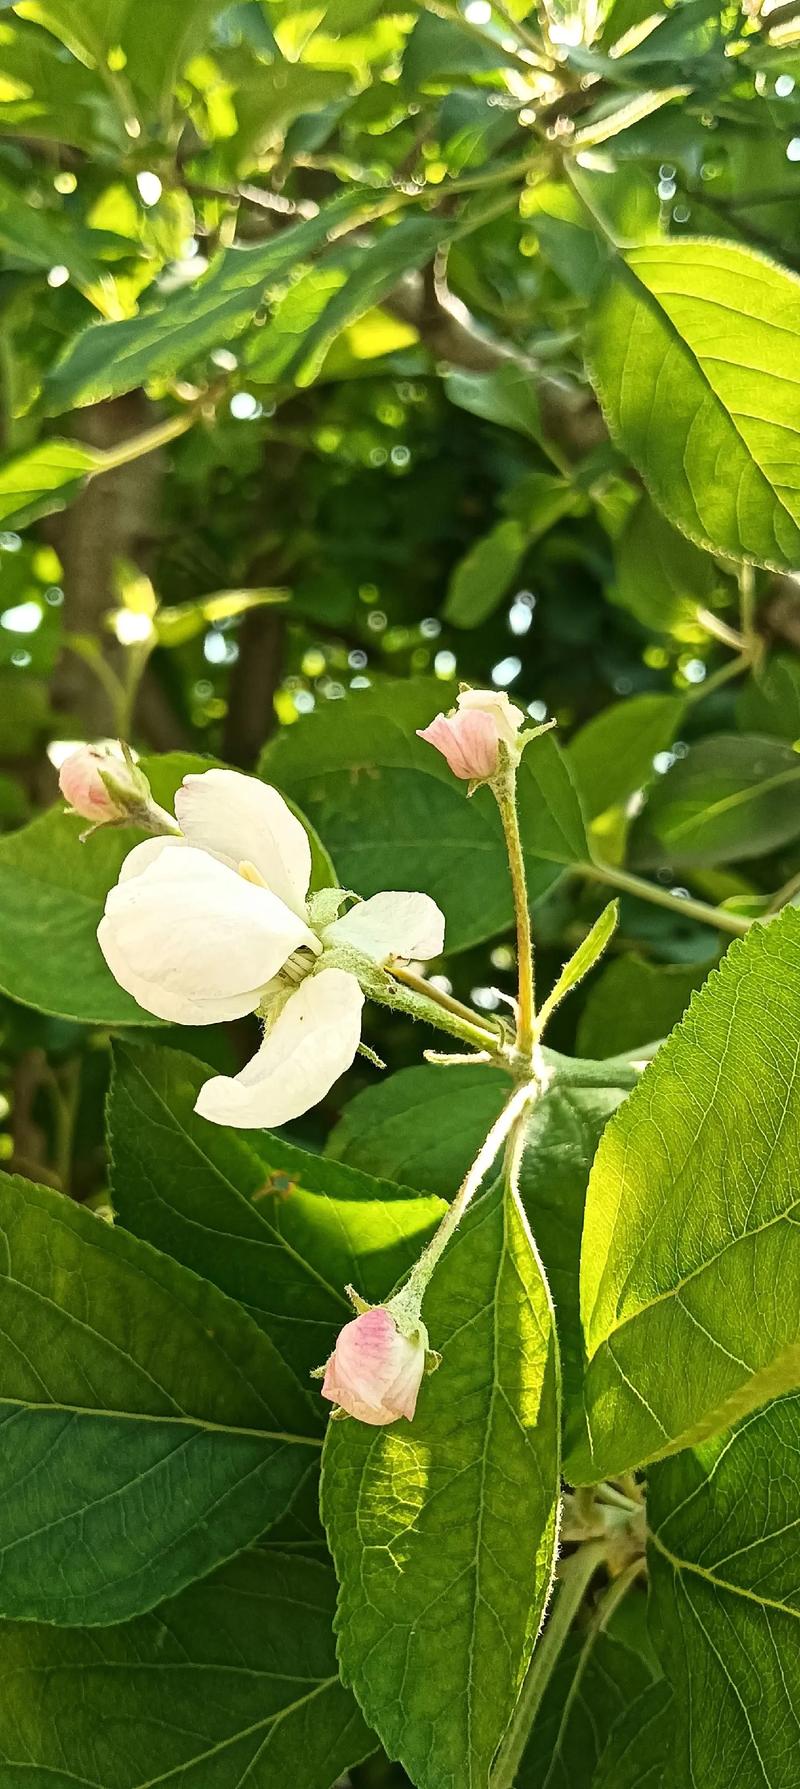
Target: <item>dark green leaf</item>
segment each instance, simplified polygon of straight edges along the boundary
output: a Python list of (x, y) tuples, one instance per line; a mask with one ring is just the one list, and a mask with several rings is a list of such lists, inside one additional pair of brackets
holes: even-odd
[(66, 1630), (27, 1623), (0, 1625), (0, 1757), (6, 1789), (18, 1784), (90, 1785), (95, 1789), (142, 1789), (157, 1780), (183, 1789), (239, 1789), (245, 1781), (255, 1789), (329, 1789), (335, 1778), (374, 1746), (353, 1699), (338, 1680), (332, 1629), (336, 1584), (331, 1569), (306, 1559), (254, 1550), (243, 1554), (152, 1613), (114, 1628)]
[(744, 732), (775, 734), (793, 743), (800, 740), (800, 664), (796, 658), (788, 654), (778, 653), (757, 669), (742, 687), (737, 704), (737, 722)]
[(466, 1789), (484, 1789), (538, 1630), (552, 1571), (558, 1491), (558, 1368), (551, 1310), (521, 1208), (502, 1182), (473, 1208), (435, 1273), (424, 1306), (432, 1346), (443, 1352), (441, 1367), (423, 1385), (413, 1426), (372, 1429), (351, 1420), (331, 1425), (324, 1454), (323, 1512), (341, 1586), (337, 1622), (341, 1671), (391, 1755), (401, 1759), (419, 1789), (437, 1789), (448, 1780)]
[(666, 1774), (671, 1758), (674, 1741), (674, 1715), (671, 1690), (664, 1680), (654, 1683), (642, 1693), (618, 1721), (602, 1755), (598, 1769), (592, 1781), (592, 1789), (674, 1789), (678, 1789), (674, 1779)]
[(609, 1050), (616, 1054), (634, 1051), (667, 1036), (683, 1015), (693, 992), (701, 987), (714, 964), (666, 964), (652, 963), (634, 954), (626, 954), (607, 966), (589, 991), (578, 1026), (577, 1043), (582, 1054), (588, 1057), (603, 1057)]
[(649, 1476), (648, 1511), (651, 1534), (652, 1628), (674, 1689), (675, 1763), (680, 1775), (699, 1789), (790, 1789), (796, 1774), (800, 1672), (797, 1625), (800, 1618), (797, 1571), (797, 1461), (800, 1444), (800, 1399), (795, 1393), (748, 1417), (732, 1435), (719, 1437), (652, 1470)]
[(641, 866), (665, 861), (679, 866), (720, 864), (760, 856), (796, 838), (800, 832), (800, 757), (791, 747), (767, 736), (717, 733), (701, 740), (655, 785), (632, 841), (632, 861)]
[(488, 373), (448, 372), (444, 380), (444, 388), (449, 399), (460, 408), (484, 419), (510, 429), (540, 444), (542, 437), (542, 428), (536, 387), (531, 377), (513, 363)]
[(515, 1789), (592, 1789), (595, 1768), (616, 1721), (651, 1683), (653, 1674), (638, 1652), (612, 1631), (599, 1631), (588, 1621), (570, 1634), (543, 1697), (516, 1780)]
[(6, 1341), (0, 1373), (0, 1401), (6, 1436), (0, 1483), (0, 1610), (6, 1616), (70, 1624), (119, 1622), (151, 1607), (253, 1541), (286, 1512), (319, 1462), (317, 1413), (275, 1348), (240, 1307), (178, 1264), (57, 1194), (3, 1175), (4, 1287), (2, 1300)]
[(509, 519), (498, 522), (486, 535), (478, 539), (455, 568), (451, 578), (443, 611), (446, 620), (459, 627), (470, 628), (479, 626), (495, 611), (516, 573), (527, 546), (526, 532), (518, 521)]
[(610, 594), (645, 627), (692, 642), (698, 638), (698, 608), (711, 607), (722, 580), (711, 558), (672, 526), (645, 495), (637, 505), (616, 549), (616, 585)]

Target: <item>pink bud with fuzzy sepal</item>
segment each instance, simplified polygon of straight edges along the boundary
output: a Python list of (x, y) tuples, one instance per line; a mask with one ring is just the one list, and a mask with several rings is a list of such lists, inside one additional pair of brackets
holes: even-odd
[(370, 1425), (379, 1426), (392, 1423), (402, 1417), (411, 1420), (414, 1414), (420, 1385), (426, 1369), (428, 1338), (424, 1325), (418, 1321), (409, 1334), (403, 1334), (389, 1308), (380, 1306), (364, 1310), (340, 1331), (334, 1350), (325, 1367), (321, 1394), (348, 1414)]

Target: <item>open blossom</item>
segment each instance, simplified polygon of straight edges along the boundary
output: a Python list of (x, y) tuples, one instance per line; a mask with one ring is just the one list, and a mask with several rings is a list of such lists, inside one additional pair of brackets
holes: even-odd
[(308, 902), (312, 854), (305, 829), (276, 790), (238, 772), (215, 769), (186, 778), (174, 801), (182, 837), (153, 837), (136, 846), (124, 860), (117, 885), (110, 891), (97, 938), (114, 977), (147, 1010), (163, 1020), (192, 1025), (232, 1020), (258, 1010), (266, 1020), (262, 1047), (237, 1076), (214, 1076), (201, 1089), (195, 1109), (210, 1121), (244, 1128), (281, 1125), (302, 1114), (321, 1099), (354, 1058), (359, 1043), (363, 992), (350, 963), (386, 964), (393, 958), (431, 958), (443, 950), (444, 919), (435, 903), (423, 893), (383, 892), (332, 918), (347, 897), (326, 903)]
[(353, 1417), (374, 1426), (385, 1425), (403, 1417), (410, 1420), (414, 1414), (420, 1385), (425, 1371), (428, 1337), (424, 1325), (419, 1322), (411, 1335), (402, 1334), (389, 1308), (380, 1306), (364, 1311), (340, 1330), (334, 1351), (327, 1362), (321, 1394)]
[(131, 806), (141, 802), (143, 790), (146, 786), (144, 779), (121, 758), (98, 746), (87, 744), (78, 748), (65, 759), (59, 774), (59, 787), (72, 812), (97, 826), (123, 820), (128, 816)]
[(459, 693), (456, 710), (449, 715), (439, 713), (425, 730), (418, 730), (420, 737), (440, 751), (455, 775), (465, 780), (479, 782), (489, 780), (498, 770), (500, 741), (514, 754), (518, 749), (518, 731), (525, 718), (523, 712), (511, 703), (504, 691), (466, 690)]

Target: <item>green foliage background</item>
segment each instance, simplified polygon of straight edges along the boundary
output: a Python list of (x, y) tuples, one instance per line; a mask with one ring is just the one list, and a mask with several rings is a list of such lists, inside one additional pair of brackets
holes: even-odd
[[(515, 1778), (521, 1789), (790, 1789), (798, 1781), (795, 1679), (798, 1334), (796, 1247), (800, 666), (800, 12), (693, 0), (420, 0), (398, 9), (363, 0), (5, 0), (0, 7), (0, 1096), (6, 1278), (0, 1408), (11, 1446), (0, 1474), (0, 1787), (277, 1786), (399, 1788), (485, 1789), (546, 1600), (559, 1480), (558, 1353), (531, 1225), (556, 1299), (567, 1480), (580, 1486), (649, 1468), (650, 1635), (641, 1584), (604, 1620), (585, 1602)], [(516, 986), (511, 899), (500, 822), (485, 789), (470, 800), (414, 730), (453, 702), (458, 680), (497, 688), (558, 729), (529, 748), (520, 776), (520, 817), (543, 995), (617, 891), (621, 921), (607, 954), (557, 1012), (547, 1038), (552, 1081), (532, 1120), (517, 1202), (495, 1188), (471, 1215), (430, 1295), (444, 1365), (412, 1436), (337, 1425), (327, 1446), (324, 1512), (340, 1580), (339, 1681), (331, 1621), (337, 1590), (316, 1500), (323, 1421), (308, 1379), (346, 1314), (345, 1281), (378, 1301), (412, 1263), (501, 1107), (499, 1071), (422, 1065), (433, 1032), (369, 1007), (364, 1035), (388, 1071), (361, 1060), (285, 1137), (215, 1132), (191, 1111), (205, 1064), (231, 1072), (253, 1051), (254, 1020), (212, 1032), (158, 1028), (109, 977), (93, 933), (132, 833), (104, 832), (82, 845), (56, 797), (56, 768), (71, 740), (129, 737), (167, 802), (187, 770), (222, 761), (274, 781), (314, 827), (315, 884), (427, 889), (447, 915), (444, 986), (489, 1014)], [(522, 1525), (532, 1574), (515, 1574)]]

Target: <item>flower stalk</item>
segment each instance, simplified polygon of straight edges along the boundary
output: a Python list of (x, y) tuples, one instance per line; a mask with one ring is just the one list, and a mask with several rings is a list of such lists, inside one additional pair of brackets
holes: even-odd
[(533, 945), (524, 857), (519, 826), (516, 793), (516, 763), (509, 752), (500, 744), (500, 769), (491, 786), (498, 804), (506, 842), (513, 894), (517, 940), (518, 978), (518, 1002), (517, 1049), (524, 1064), (530, 1064), (535, 1038), (535, 979)]

